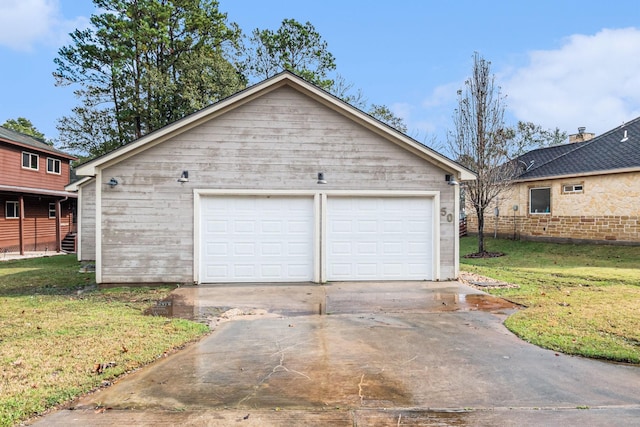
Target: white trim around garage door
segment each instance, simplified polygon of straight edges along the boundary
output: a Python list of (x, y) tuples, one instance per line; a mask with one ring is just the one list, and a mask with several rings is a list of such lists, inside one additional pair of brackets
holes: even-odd
[(440, 200), (440, 194), (436, 191), (392, 191), (364, 190), (360, 191), (344, 190), (317, 191), (311, 190), (262, 190), (240, 189), (194, 189), (194, 263), (193, 267), (194, 277), (194, 283), (202, 284), (201, 271), (201, 256), (202, 232), (201, 227), (202, 215), (202, 197), (215, 196), (275, 196), (314, 197), (314, 254), (313, 281), (317, 283), (323, 283), (327, 281), (326, 264), (327, 260), (325, 247), (327, 236), (327, 199), (333, 197), (367, 197), (400, 198), (414, 197), (421, 198), (428, 198), (432, 200), (433, 213), (432, 244), (432, 269), (433, 275), (432, 280), (440, 280), (440, 225), (438, 219)]

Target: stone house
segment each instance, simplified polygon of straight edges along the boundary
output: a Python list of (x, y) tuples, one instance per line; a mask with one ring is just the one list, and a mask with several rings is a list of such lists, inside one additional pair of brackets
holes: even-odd
[[(493, 209), (487, 211), (485, 219), (485, 234), (518, 239), (564, 242), (586, 242), (616, 244), (640, 244), (640, 117), (598, 136), (579, 128), (578, 134), (572, 135), (568, 144), (533, 150), (521, 156), (516, 160), (519, 170), (512, 189), (500, 197)], [(477, 219), (472, 208), (467, 207), (469, 231), (477, 233)]]

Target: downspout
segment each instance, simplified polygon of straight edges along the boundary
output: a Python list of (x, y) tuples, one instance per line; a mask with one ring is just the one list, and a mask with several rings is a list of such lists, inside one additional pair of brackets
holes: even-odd
[(24, 198), (21, 194), (19, 197), (19, 245), (20, 255), (25, 255), (24, 234)]
[(56, 201), (56, 252), (59, 253), (62, 251), (61, 245), (62, 241), (61, 236), (61, 203), (62, 203), (68, 200), (68, 196), (63, 199)]

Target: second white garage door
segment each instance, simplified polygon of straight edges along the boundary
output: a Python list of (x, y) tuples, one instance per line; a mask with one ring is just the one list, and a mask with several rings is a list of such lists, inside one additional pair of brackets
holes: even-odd
[(389, 280), (433, 280), (433, 202), (432, 198), (354, 197), (327, 197), (326, 262), (326, 277), (328, 281)]

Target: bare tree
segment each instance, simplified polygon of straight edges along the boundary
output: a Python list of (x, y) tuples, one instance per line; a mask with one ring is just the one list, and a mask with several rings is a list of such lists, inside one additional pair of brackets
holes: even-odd
[(458, 90), (458, 104), (453, 117), (455, 130), (450, 133), (448, 140), (450, 150), (457, 161), (477, 174), (477, 180), (466, 183), (464, 188), (466, 200), (471, 203), (478, 219), (478, 255), (486, 254), (484, 239), (484, 219), (485, 211), (496, 198), (510, 186), (510, 179), (513, 175), (516, 162), (509, 162), (512, 142), (515, 135), (514, 130), (504, 125), (505, 98), (501, 95), (500, 88), (494, 85), (495, 76), (490, 72), (490, 63), (475, 52), (473, 59), (473, 69), (472, 76), (466, 80), (464, 89)]

